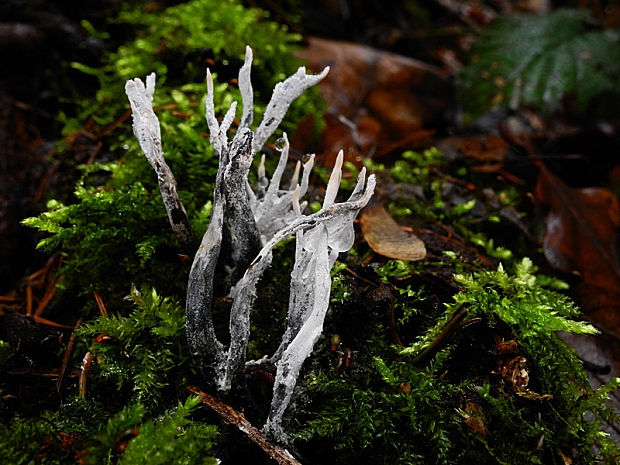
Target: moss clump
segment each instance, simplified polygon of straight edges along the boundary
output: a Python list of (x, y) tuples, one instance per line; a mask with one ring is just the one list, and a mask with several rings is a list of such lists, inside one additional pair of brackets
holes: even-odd
[(179, 402), (176, 408), (169, 411), (155, 421), (144, 420), (145, 410), (143, 404), (133, 404), (124, 408), (110, 419), (97, 435), (95, 443), (85, 451), (85, 464), (101, 464), (116, 463), (120, 465), (142, 464), (147, 456), (149, 464), (175, 464), (212, 465), (217, 463), (216, 459), (208, 455), (217, 434), (215, 427), (193, 422), (188, 418), (200, 403), (200, 398), (192, 395), (184, 403)]
[[(305, 411), (307, 421), (298, 436), (298, 446), (319, 464), (332, 449), (339, 451), (336, 463), (497, 463), (508, 464), (531, 463), (561, 463), (561, 454), (577, 458), (581, 464), (615, 456), (620, 451), (613, 441), (600, 432), (602, 419), (618, 419), (612, 408), (605, 405), (609, 392), (619, 386), (618, 378), (595, 392), (590, 388), (579, 360), (554, 331), (595, 333), (593, 326), (574, 320), (579, 314), (573, 303), (555, 289), (566, 287), (562, 283), (536, 274), (531, 260), (525, 259), (516, 265), (513, 276), (500, 268), (496, 271), (482, 271), (470, 276), (454, 276), (461, 288), (443, 310), (437, 307), (431, 317), (412, 311), (401, 321), (400, 329), (416, 330), (418, 335), (414, 343), (406, 347), (378, 343), (376, 333), (367, 331), (368, 340), (352, 369), (343, 372), (327, 369), (308, 375), (306, 387), (312, 399)], [(394, 284), (396, 289), (414, 305), (427, 299), (422, 292), (411, 292), (410, 287)], [(452, 331), (446, 330), (459, 312), (467, 314)], [(441, 338), (443, 348), (437, 349), (435, 345)]]
[[(247, 42), (257, 49), (252, 75), (257, 94), (254, 109), (259, 121), (274, 83), (293, 73), (302, 63), (292, 55), (301, 37), (268, 20), (265, 11), (243, 7), (239, 1), (195, 0), (153, 13), (130, 6), (114, 21), (135, 27), (137, 38), (105, 56), (102, 68), (74, 67), (97, 77), (100, 88), (95, 97), (79, 102), (80, 112), (76, 119), (61, 115), (66, 137), (55, 154), (60, 160), (77, 153), (92, 142), (80, 135), (86, 122), (90, 136), (98, 138), (92, 159), (79, 166), (80, 175), (72, 194), (59, 193), (59, 200), (49, 200), (46, 212), (23, 222), (45, 233), (38, 247), (45, 251), (59, 251), (63, 256), (61, 291), (46, 316), (73, 324), (77, 314), (92, 317), (76, 333), (79, 341), (69, 366), (77, 366), (88, 349), (95, 358), (88, 375), (86, 400), (61, 400), (58, 412), (43, 412), (44, 421), (18, 417), (11, 422), (11, 429), (3, 427), (0, 436), (4, 451), (16, 457), (23, 455), (23, 463), (72, 463), (81, 460), (79, 453), (94, 463), (139, 463), (147, 455), (161, 457), (157, 463), (213, 463), (207, 452), (214, 438), (213, 427), (199, 422), (188, 424), (189, 406), (175, 408), (179, 392), (193, 373), (185, 345), (185, 313), (183, 303), (171, 296), (183, 296), (191, 262), (171, 232), (155, 178), (132, 133), (127, 119), (129, 103), (122, 89), (126, 80), (152, 71), (159, 73), (155, 106), (164, 135), (163, 150), (176, 178), (193, 230), (201, 236), (208, 224), (217, 163), (205, 132), (205, 69), (209, 65), (220, 83), (215, 86), (216, 113), (223, 114), (233, 100), (241, 100), (231, 70), (237, 71)], [(283, 127), (293, 130), (302, 114), (313, 113), (318, 122), (321, 106), (316, 91), (306, 93), (293, 104)], [(119, 434), (128, 429), (141, 430), (124, 453), (115, 450)], [(98, 318), (92, 292), (100, 293), (111, 315)], [(59, 412), (81, 412), (70, 425), (63, 421)], [(80, 433), (69, 448), (61, 435)], [(50, 442), (46, 454), (37, 459), (39, 445)], [(20, 463), (21, 458), (1, 460), (3, 463)], [(124, 299), (133, 282), (142, 290), (133, 287), (128, 300)], [(76, 393), (76, 384), (71, 385), (71, 395)], [(107, 427), (106, 418), (116, 413)]]
[(408, 152), (387, 171), (384, 166), (368, 163), (385, 175), (392, 215), (413, 226), (426, 243), (428, 257), (417, 263), (375, 257), (361, 244), (344, 259), (353, 275), (364, 278), (363, 282), (343, 272), (347, 267), (341, 264), (332, 295), (332, 312), (325, 327), (340, 347), (330, 352), (328, 338), (316, 354), (298, 398), (298, 422), (302, 422), (295, 442), (305, 460), (320, 464), (337, 451), (334, 463), (464, 463), (514, 464), (525, 463), (592, 463), (615, 460), (620, 449), (603, 430), (605, 423), (614, 424), (619, 417), (609, 404), (609, 393), (619, 388), (618, 378), (594, 392), (590, 387), (580, 360), (555, 332), (596, 333), (595, 328), (579, 320), (579, 310), (566, 294), (567, 283), (540, 274), (530, 258), (517, 259), (518, 253), (495, 244), (496, 238), (509, 239), (509, 245), (518, 246), (523, 242), (514, 240), (520, 193), (481, 179), (485, 193), (473, 186), (465, 160), (446, 160), (437, 150), (420, 153)]
[[(127, 298), (135, 304), (134, 310), (126, 316), (114, 315), (107, 317), (100, 317), (81, 326), (76, 332), (77, 336), (94, 341), (89, 350), (96, 356), (96, 363), (89, 375), (89, 385), (94, 387), (89, 393), (89, 397), (99, 398), (103, 401), (112, 385), (115, 390), (127, 393), (127, 398), (122, 401), (142, 402), (152, 413), (161, 404), (167, 406), (166, 395), (182, 389), (191, 371), (185, 346), (185, 308), (170, 298), (161, 298), (154, 289), (146, 288), (141, 292), (134, 288)], [(104, 341), (98, 340), (100, 335), (105, 335)]]

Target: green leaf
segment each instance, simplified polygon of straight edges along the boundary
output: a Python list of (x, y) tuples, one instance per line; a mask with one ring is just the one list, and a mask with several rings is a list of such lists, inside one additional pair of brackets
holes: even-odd
[(472, 50), (472, 60), (463, 73), (462, 99), (466, 112), (473, 118), (491, 107), (508, 107), (515, 108), (532, 105), (546, 112), (554, 111), (559, 108), (563, 98), (569, 95), (573, 97), (577, 108), (583, 111), (591, 99), (604, 92), (617, 93), (620, 82), (620, 30), (591, 31), (592, 20), (586, 11), (562, 9), (546, 15), (512, 15), (498, 19), (480, 36)]
[(375, 356), (373, 359), (377, 370), (383, 379), (386, 383), (392, 386), (398, 386), (400, 382), (392, 373), (387, 365), (384, 360), (379, 357)]

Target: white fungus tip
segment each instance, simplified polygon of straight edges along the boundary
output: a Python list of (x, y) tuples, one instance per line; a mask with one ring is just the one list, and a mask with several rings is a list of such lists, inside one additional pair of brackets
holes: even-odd
[(301, 165), (301, 162), (298, 160), (295, 166), (293, 174), (291, 180), (291, 182), (289, 190), (291, 190), (298, 184)]
[(323, 206), (325, 208), (330, 206), (334, 204), (336, 196), (338, 191), (342, 173), (342, 168), (344, 156), (343, 150), (340, 150), (338, 154), (332, 171), (330, 177), (326, 190)]
[(213, 93), (213, 81), (211, 73), (209, 68), (208, 67), (206, 71), (207, 91), (208, 95), (212, 95)]
[(315, 154), (311, 154), (309, 157), (308, 161), (304, 164), (304, 170), (311, 171), (314, 165), (315, 160), (316, 156)]
[(262, 154), (258, 168), (258, 175), (259, 179), (264, 178), (266, 174), (265, 167), (265, 154)]
[(293, 210), (297, 216), (301, 214), (301, 208), (299, 203), (300, 193), (300, 188), (299, 184), (297, 184), (294, 191), (292, 200)]
[(154, 93), (155, 87), (156, 76), (155, 72), (151, 72), (146, 78), (146, 93), (147, 95), (150, 99), (152, 101)]

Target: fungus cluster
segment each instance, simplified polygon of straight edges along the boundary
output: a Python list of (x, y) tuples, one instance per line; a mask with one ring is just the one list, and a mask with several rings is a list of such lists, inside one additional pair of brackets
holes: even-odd
[[(243, 109), (239, 125), (231, 142), (227, 134), (235, 118), (237, 102), (232, 103), (220, 123), (216, 117), (213, 100), (213, 82), (211, 74), (207, 69), (206, 118), (212, 144), (219, 162), (215, 185), (210, 223), (195, 254), (190, 272), (186, 300), (186, 332), (191, 353), (201, 370), (205, 382), (220, 391), (232, 391), (243, 395), (246, 389), (245, 366), (257, 362), (245, 360), (250, 336), (250, 315), (258, 281), (271, 262), (272, 250), (276, 244), (292, 235), (296, 237), (295, 258), (291, 279), (286, 331), (275, 354), (263, 358), (276, 365), (276, 374), (270, 412), (263, 429), (277, 441), (286, 442), (287, 437), (282, 428), (282, 419), (290, 400), (302, 366), (322, 332), (324, 319), (329, 306), (331, 285), (330, 271), (340, 253), (349, 250), (355, 239), (353, 221), (358, 213), (368, 202), (374, 191), (375, 179), (371, 174), (366, 181), (365, 168), (360, 172), (355, 188), (346, 202), (336, 203), (344, 154), (339, 153), (327, 186), (322, 208), (313, 214), (303, 214), (307, 203), (300, 200), (308, 190), (309, 177), (314, 161), (313, 155), (302, 167), (299, 161), (288, 188), (282, 188), (281, 184), (288, 157), (289, 143), (285, 133), (279, 144), (280, 159), (270, 181), (266, 176), (263, 154), (258, 171), (258, 186), (254, 190), (247, 180), (253, 158), (280, 124), (293, 100), (325, 77), (329, 68), (316, 75), (307, 74), (304, 67), (276, 85), (261, 122), (254, 132), (250, 128), (253, 118), (253, 94), (251, 79), (252, 50), (247, 46), (244, 64), (238, 73)], [(171, 226), (184, 246), (192, 248), (193, 240), (186, 211), (177, 194), (175, 178), (164, 160), (159, 123), (152, 105), (156, 77), (153, 72), (146, 79), (146, 85), (138, 78), (127, 81), (125, 89), (132, 108), (134, 133), (145, 155), (157, 174), (161, 193)], [(229, 321), (230, 342), (226, 348), (216, 337), (212, 316), (213, 286), (217, 264), (227, 269), (232, 303)], [(223, 253), (222, 243), (229, 245), (227, 253)]]

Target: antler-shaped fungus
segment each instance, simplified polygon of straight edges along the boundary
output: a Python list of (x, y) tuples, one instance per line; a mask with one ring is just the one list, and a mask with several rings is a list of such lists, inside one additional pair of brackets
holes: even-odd
[[(340, 151), (328, 183), (322, 209), (314, 215), (332, 211), (332, 215), (326, 215), (311, 228), (297, 230), (295, 260), (291, 280), (287, 326), (281, 345), (272, 358), (276, 363), (277, 369), (270, 413), (264, 429), (273, 437), (282, 442), (286, 442), (287, 438), (281, 427), (282, 417), (289, 403), (300, 371), (304, 361), (310, 354), (323, 329), (323, 323), (329, 306), (331, 286), (331, 270), (340, 252), (350, 250), (355, 238), (353, 222), (358, 213), (368, 202), (374, 191), (375, 183), (374, 175), (370, 176), (364, 190), (364, 185), (366, 177), (365, 168), (359, 173), (356, 186), (347, 202), (334, 204), (340, 182), (344, 152)], [(300, 213), (299, 199), (297, 194), (294, 199), (294, 209), (301, 219), (305, 218)]]
[[(234, 119), (237, 103), (233, 102), (220, 124), (215, 116), (212, 75), (207, 69), (206, 117), (211, 142), (220, 163), (215, 183), (211, 220), (194, 258), (189, 277), (186, 304), (186, 328), (189, 346), (207, 382), (221, 390), (244, 389), (246, 356), (250, 333), (250, 314), (257, 283), (271, 262), (271, 252), (275, 244), (296, 233), (295, 265), (292, 274), (287, 328), (280, 347), (271, 359), (278, 364), (271, 409), (265, 429), (278, 440), (286, 440), (281, 424), (282, 417), (288, 405), (304, 360), (308, 357), (321, 332), (328, 307), (331, 285), (330, 271), (340, 252), (348, 250), (354, 242), (353, 221), (360, 209), (367, 204), (374, 191), (375, 179), (371, 174), (366, 183), (365, 169), (361, 171), (354, 191), (346, 202), (335, 203), (341, 177), (343, 153), (339, 154), (328, 184), (322, 209), (311, 215), (302, 215), (305, 204), (300, 204), (300, 198), (308, 190), (309, 175), (314, 163), (314, 155), (303, 166), (302, 180), (299, 185), (300, 162), (296, 167), (290, 189), (282, 190), (280, 185), (288, 157), (289, 143), (285, 133), (279, 162), (271, 180), (266, 179), (263, 156), (259, 168), (258, 196), (250, 187), (247, 178), (253, 157), (280, 124), (291, 102), (306, 89), (324, 78), (330, 68), (316, 75), (308, 75), (302, 66), (293, 75), (276, 85), (262, 121), (254, 134), (248, 127), (253, 121), (251, 74), (252, 50), (247, 46), (244, 64), (238, 72), (243, 108), (240, 124), (232, 141), (228, 141), (227, 133)], [(127, 82), (126, 90), (134, 116), (134, 131), (147, 158), (157, 172), (161, 190), (172, 227), (183, 241), (191, 237), (187, 216), (176, 192), (176, 182), (163, 157), (159, 124), (152, 107), (155, 74), (147, 76), (146, 87), (138, 78)], [(231, 294), (233, 301), (229, 322), (230, 343), (227, 351), (216, 336), (211, 314), (214, 276), (225, 234), (229, 234), (232, 255)], [(182, 221), (174, 215), (182, 212)]]

